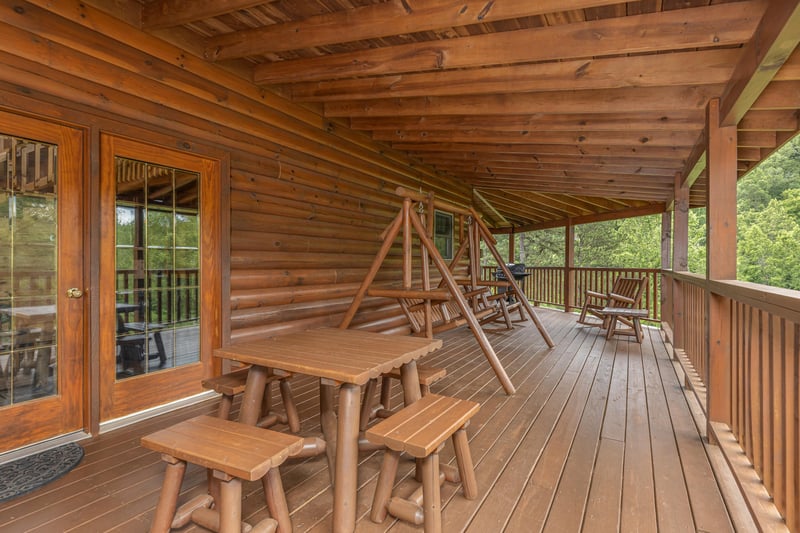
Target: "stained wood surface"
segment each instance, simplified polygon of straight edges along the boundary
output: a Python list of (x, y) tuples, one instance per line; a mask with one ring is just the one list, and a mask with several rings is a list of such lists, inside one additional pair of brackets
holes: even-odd
[(442, 345), (442, 340), (378, 334), (365, 331), (323, 328), (246, 343), (242, 343), (215, 350), (215, 356), (240, 362), (274, 368), (296, 373), (306, 374), (339, 382), (363, 385), (369, 380), (437, 349)]
[[(477, 401), (481, 406), (467, 429), (479, 489), (476, 501), (464, 500), (459, 486), (446, 484), (442, 487), (443, 531), (571, 532), (576, 531), (619, 531), (620, 524), (643, 524), (641, 531), (733, 531), (725, 503), (741, 511), (740, 502), (723, 499), (698, 430), (659, 332), (646, 327), (643, 345), (627, 339), (606, 340), (601, 331), (575, 324), (576, 316), (541, 309), (540, 314), (558, 346), (549, 351), (532, 323), (488, 332), (503, 363), (518, 386), (515, 396), (504, 395), (469, 331), (460, 330), (441, 335), (445, 346), (421, 360), (425, 364), (447, 368), (447, 376), (433, 385), (433, 393)], [(138, 446), (140, 437), (202, 413), (214, 416), (219, 402), (208, 401), (149, 419), (84, 442), (86, 458), (68, 475), (19, 499), (0, 504), (0, 522), (11, 531), (146, 532), (157, 500), (164, 468), (159, 454)], [(306, 459), (290, 459), (280, 467), (295, 532), (330, 532), (332, 499), (325, 455)], [(383, 452), (360, 453), (356, 532), (421, 530), (409, 524), (388, 520), (379, 526), (368, 519)], [(292, 382), (305, 436), (319, 434), (319, 389), (316, 379), (297, 375)], [(260, 482), (245, 482), (242, 519), (252, 524), (268, 516)], [(189, 465), (179, 504), (205, 491), (205, 469)], [(394, 493), (405, 497), (416, 488), (413, 461), (401, 459)], [(451, 448), (447, 445), (440, 455), (442, 464), (456, 464)], [(393, 405), (402, 405), (400, 385), (392, 382)], [(192, 525), (181, 532), (204, 531)], [(745, 524), (739, 531), (751, 531), (754, 526)]]
[(245, 480), (251, 481), (261, 479), (268, 470), (283, 463), (290, 454), (296, 453), (303, 447), (303, 439), (297, 436), (247, 425), (206, 415), (201, 415), (145, 436), (141, 439), (142, 446), (161, 453), (174, 456), (182, 460), (220, 471)]
[(467, 422), (480, 408), (479, 403), (436, 394), (429, 394), (386, 419), (381, 421), (365, 433), (366, 438), (372, 442), (385, 445), (393, 450), (406, 452), (415, 457), (427, 457), (442, 443)]

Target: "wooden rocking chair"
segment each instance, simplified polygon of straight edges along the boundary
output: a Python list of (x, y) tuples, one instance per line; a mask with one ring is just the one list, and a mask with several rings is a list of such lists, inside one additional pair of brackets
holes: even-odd
[[(577, 322), (589, 326), (599, 326), (603, 329), (607, 329), (611, 318), (603, 314), (603, 308), (638, 308), (641, 301), (647, 282), (647, 278), (639, 278), (619, 277), (615, 281), (611, 291), (607, 294), (586, 290), (584, 304)], [(630, 327), (634, 326), (626, 317), (620, 317), (617, 319)], [(587, 315), (593, 315), (600, 320), (587, 320)]]

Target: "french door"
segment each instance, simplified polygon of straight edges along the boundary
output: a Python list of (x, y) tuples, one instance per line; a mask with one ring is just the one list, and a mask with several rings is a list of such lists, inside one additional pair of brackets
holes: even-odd
[(83, 136), (80, 130), (0, 111), (0, 453), (48, 438), (84, 428), (85, 354), (85, 332), (84, 221)]
[(219, 343), (219, 162), (199, 156), (110, 135), (101, 136), (101, 238), (99, 298), (100, 314), (100, 419), (106, 421), (185, 397), (201, 391), (200, 380), (211, 372), (211, 349)]

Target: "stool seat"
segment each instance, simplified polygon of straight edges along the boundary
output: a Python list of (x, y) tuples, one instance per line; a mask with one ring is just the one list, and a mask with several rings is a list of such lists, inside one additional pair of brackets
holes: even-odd
[(421, 458), (430, 455), (447, 439), (467, 422), (480, 408), (479, 403), (435, 394), (429, 394), (390, 417), (381, 421), (366, 431), (365, 436), (371, 442), (383, 445), (393, 450), (407, 453), (414, 457)]
[(280, 465), (291, 455), (300, 451), (304, 443), (301, 437), (238, 423), (206, 415), (201, 415), (141, 438), (141, 446), (249, 481), (261, 479), (269, 469)]

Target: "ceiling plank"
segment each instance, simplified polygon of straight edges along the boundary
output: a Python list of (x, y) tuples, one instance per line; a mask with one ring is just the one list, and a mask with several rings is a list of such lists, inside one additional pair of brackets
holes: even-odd
[(542, 132), (526, 132), (467, 130), (439, 131), (392, 131), (380, 130), (373, 133), (373, 138), (382, 141), (415, 142), (448, 142), (481, 143), (568, 144), (581, 146), (586, 145), (647, 146), (681, 146), (691, 148), (700, 130), (663, 131), (632, 131)]
[(470, 153), (482, 153), (491, 154), (496, 153), (519, 154), (526, 154), (531, 156), (548, 155), (569, 155), (577, 157), (586, 156), (619, 157), (652, 158), (660, 159), (669, 158), (681, 164), (685, 164), (685, 158), (689, 156), (690, 150), (668, 147), (643, 146), (634, 148), (609, 146), (605, 147), (598, 146), (542, 145), (509, 144), (495, 145), (468, 143), (392, 143), (393, 147), (399, 150), (421, 152), (454, 151), (462, 151)]
[(723, 89), (723, 85), (703, 85), (701, 86), (653, 87), (644, 88), (634, 87), (614, 89), (506, 94), (469, 96), (420, 97), (397, 99), (366, 100), (324, 103), (324, 112), (326, 117), (357, 117), (443, 115), (506, 115), (510, 114), (527, 115), (538, 113), (557, 113), (576, 114), (591, 108), (595, 113), (654, 112), (676, 110), (692, 110), (703, 109), (710, 98), (717, 97)]
[(738, 131), (781, 131), (796, 132), (800, 127), (800, 122), (798, 122), (798, 111), (794, 110), (782, 110), (766, 111), (752, 110), (747, 112), (738, 125)]
[(263, 84), (307, 81), (457, 68), (467, 68), (538, 61), (561, 60), (611, 55), (722, 46), (740, 44), (751, 38), (763, 8), (760, 2), (748, 1), (547, 27), (505, 32), (379, 48), (312, 58), (260, 64), (254, 68), (254, 82)]
[[(578, 225), (590, 223), (614, 220), (663, 213), (666, 209), (666, 204), (662, 203), (654, 203), (652, 205), (613, 212), (574, 218), (569, 221), (571, 224)], [(523, 227), (515, 228), (516, 232), (534, 231), (566, 226), (566, 220), (560, 221), (552, 221)], [(493, 233), (503, 233), (503, 231), (493, 231)]]
[[(518, 163), (506, 163), (498, 162), (481, 164), (457, 163), (447, 163), (447, 171), (478, 171), (499, 172), (511, 170), (533, 172), (556, 172), (561, 171), (571, 174), (581, 174), (589, 171), (596, 174), (623, 175), (635, 175), (645, 177), (674, 177), (674, 172), (669, 169), (657, 169), (641, 167), (607, 166), (585, 166), (579, 167), (562, 164), (550, 165), (535, 163), (528, 164)], [(427, 162), (435, 166), (437, 162)]]
[[(340, 43), (343, 39), (349, 42), (379, 38), (401, 34), (416, 33), (450, 27), (486, 23), (494, 21), (539, 15), (564, 9), (563, 1), (555, 0), (505, 0), (501, 2), (488, 2), (484, 0), (392, 0), (388, 2), (318, 15), (301, 20), (226, 34), (210, 38), (207, 43), (205, 55), (209, 60), (219, 60), (285, 51), (304, 49)], [(571, 9), (582, 9), (618, 3), (618, 0), (577, 0), (570, 3)]]
[(671, 172), (672, 174), (681, 168), (674, 160), (664, 159), (651, 159), (616, 157), (612, 158), (600, 156), (537, 155), (513, 154), (496, 154), (453, 152), (416, 152), (411, 154), (429, 164), (460, 164), (487, 165), (495, 163), (524, 163), (548, 165), (560, 165), (564, 167), (588, 167), (601, 169), (645, 164), (650, 168)]
[(756, 110), (797, 110), (800, 106), (800, 82), (794, 81), (773, 81), (763, 91), (752, 105), (751, 109)]
[(704, 114), (701, 109), (653, 113), (622, 113), (613, 115), (598, 113), (574, 114), (499, 115), (495, 116), (419, 116), (397, 117), (354, 117), (350, 119), (350, 127), (357, 130), (371, 131), (378, 130), (399, 130), (418, 131), (423, 130), (482, 129), (490, 131), (582, 131), (587, 130), (624, 131), (646, 129), (650, 131), (661, 131), (695, 129), (699, 130), (703, 128)]
[(277, 0), (157, 0), (144, 4), (142, 12), (142, 29), (147, 31), (177, 26), (188, 23), (218, 16), (241, 9), (246, 9)]
[(720, 101), (721, 126), (736, 125), (741, 120), (800, 42), (800, 0), (788, 0), (777, 2), (770, 2), (756, 31), (750, 41), (744, 47), (742, 57)]
[(685, 52), (681, 53), (578, 60), (462, 70), (455, 70), (300, 83), (291, 85), (289, 91), (295, 101), (333, 101), (397, 97), (457, 95), (614, 88), (632, 86), (658, 86), (712, 84), (727, 82), (740, 56), (740, 49), (726, 49)]

